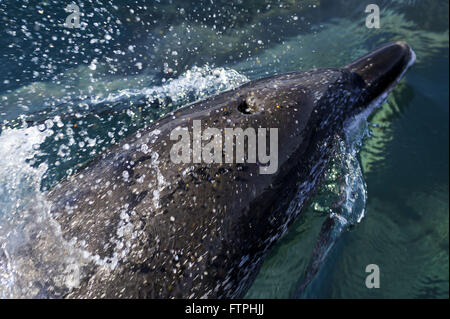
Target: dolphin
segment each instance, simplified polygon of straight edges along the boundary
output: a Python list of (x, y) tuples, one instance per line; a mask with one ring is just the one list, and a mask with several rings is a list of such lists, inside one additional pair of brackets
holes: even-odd
[[(67, 291), (63, 296), (67, 298), (237, 298), (243, 296), (254, 279), (267, 252), (284, 233), (312, 196), (336, 147), (335, 137), (343, 133), (344, 123), (357, 115), (371, 110), (374, 103), (380, 103), (413, 63), (416, 57), (413, 51), (404, 41), (384, 45), (343, 67), (321, 69), (277, 75), (257, 80), (186, 106), (126, 138), (90, 162), (76, 174), (62, 181), (45, 195), (51, 204), (51, 216), (59, 223), (63, 237), (89, 257), (82, 271), (81, 279), (77, 286)], [(237, 161), (230, 163), (175, 163), (171, 158), (171, 150), (177, 141), (170, 139), (171, 132), (181, 127), (191, 128), (195, 121), (201, 121), (202, 128), (278, 128), (278, 154), (276, 171), (268, 175), (261, 172), (262, 162)]]

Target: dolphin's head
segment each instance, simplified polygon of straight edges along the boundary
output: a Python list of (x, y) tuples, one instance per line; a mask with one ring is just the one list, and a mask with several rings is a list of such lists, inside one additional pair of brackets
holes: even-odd
[[(286, 127), (294, 117), (293, 127), (287, 129), (290, 133), (294, 130), (302, 130), (309, 122), (311, 126), (326, 126), (336, 121), (342, 121), (366, 110), (370, 113), (372, 105), (376, 105), (383, 100), (415, 60), (415, 55), (409, 45), (404, 42), (400, 41), (386, 44), (376, 49), (341, 68), (320, 69), (302, 72), (295, 72), (271, 77), (252, 82), (244, 86), (236, 92), (236, 109), (261, 125), (268, 122), (279, 127)], [(301, 112), (296, 114), (292, 110)]]
[[(289, 157), (291, 152), (303, 145), (305, 140), (318, 139), (332, 135), (342, 129), (342, 125), (347, 119), (351, 119), (354, 115), (363, 113), (367, 116), (387, 95), (406, 71), (415, 62), (415, 54), (406, 42), (395, 42), (384, 45), (343, 67), (337, 68), (320, 69), (302, 72), (295, 72), (271, 77), (252, 82), (230, 93), (232, 98), (222, 102), (228, 106), (227, 115), (223, 119), (237, 127), (256, 127), (279, 128), (280, 151), (280, 162)], [(217, 108), (224, 107), (220, 103), (216, 103)]]
[[(399, 41), (386, 44), (376, 49), (345, 66), (340, 68), (321, 69), (303, 72), (295, 72), (254, 81), (244, 90), (242, 95), (246, 97), (240, 105), (240, 110), (244, 113), (252, 114), (265, 109), (264, 115), (274, 116), (273, 111), (273, 105), (291, 104), (304, 107), (307, 94), (311, 98), (315, 108), (320, 107), (324, 104), (340, 104), (342, 110), (344, 101), (347, 107), (346, 114), (353, 114), (361, 111), (379, 98), (385, 97), (400, 79), (406, 71), (415, 61), (416, 57), (413, 51), (406, 42)], [(344, 99), (346, 95), (352, 95), (349, 100)], [(333, 113), (328, 107), (327, 112)]]
[[(369, 114), (373, 105), (389, 92), (414, 60), (415, 55), (408, 45), (402, 41), (385, 45), (358, 59), (344, 67), (321, 69), (277, 75), (250, 82), (242, 86), (191, 105), (177, 111), (158, 123), (159, 129), (171, 131), (177, 128), (191, 128), (195, 120), (200, 121), (203, 129), (211, 128), (223, 131), (227, 128), (244, 130), (251, 129), (255, 135), (266, 128), (268, 131), (277, 130), (278, 162), (282, 167), (283, 162), (293, 158), (300, 158), (300, 155), (293, 157), (294, 152), (302, 153), (311, 152), (312, 145), (329, 145), (329, 141), (344, 128), (344, 122), (355, 115), (367, 110), (364, 114)], [(268, 140), (266, 147), (270, 149)]]

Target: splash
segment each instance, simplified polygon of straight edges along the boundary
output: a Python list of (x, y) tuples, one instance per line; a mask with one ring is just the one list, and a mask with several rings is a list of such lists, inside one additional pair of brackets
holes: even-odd
[(365, 215), (367, 198), (367, 189), (359, 159), (359, 154), (363, 139), (369, 135), (368, 123), (365, 119), (357, 124), (359, 125), (354, 126), (351, 131), (346, 131), (345, 138), (338, 141), (339, 147), (336, 160), (339, 164), (337, 169), (341, 171), (342, 181), (339, 194), (340, 198), (340, 209), (331, 213), (330, 217), (334, 218), (339, 222), (336, 231), (339, 233), (347, 227), (359, 223)]
[[(153, 85), (149, 76), (139, 75), (120, 80), (116, 79), (102, 78), (94, 79), (91, 73), (86, 74), (87, 66), (78, 67), (77, 71), (69, 70), (60, 81), (52, 82), (37, 82), (27, 85), (7, 94), (0, 95), (1, 104), (0, 109), (9, 122), (20, 122), (24, 120), (28, 122), (41, 122), (51, 117), (59, 115), (63, 118), (78, 118), (104, 112), (110, 112), (127, 110), (133, 107), (146, 107), (151, 106), (163, 109), (169, 107), (178, 107), (218, 92), (230, 89), (247, 82), (248, 78), (232, 69), (204, 65), (203, 67), (194, 66), (178, 77), (166, 80), (160, 85)], [(77, 74), (79, 81), (74, 84), (71, 78), (73, 73)], [(71, 87), (70, 91), (65, 87)], [(15, 116), (18, 120), (12, 120)]]
[(0, 161), (0, 266), (0, 298), (24, 298), (59, 296), (69, 289), (78, 285), (82, 263), (82, 259), (78, 252), (72, 249), (71, 245), (62, 238), (59, 226), (49, 215), (50, 207), (40, 190), (40, 181), (47, 168), (44, 163), (35, 168), (31, 167), (28, 163), (38, 151), (39, 145), (48, 137), (53, 134), (50, 130), (43, 132), (36, 127), (31, 127), (23, 129), (15, 130), (10, 129), (3, 131), (0, 137), (0, 151), (3, 155)]
[(363, 139), (369, 135), (368, 124), (365, 115), (361, 114), (348, 123), (343, 137), (337, 137), (336, 143), (337, 143), (336, 153), (327, 169), (325, 173), (324, 180), (318, 191), (311, 205), (314, 213), (326, 216), (312, 254), (309, 265), (306, 270), (305, 275), (299, 287), (294, 294), (295, 297), (303, 297), (307, 287), (315, 277), (335, 244), (344, 231), (360, 222), (365, 215), (367, 198), (367, 189), (359, 159), (359, 153)]

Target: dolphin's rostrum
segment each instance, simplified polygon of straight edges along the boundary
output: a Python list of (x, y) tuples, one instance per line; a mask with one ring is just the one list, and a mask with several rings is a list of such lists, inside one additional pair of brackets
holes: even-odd
[[(137, 298), (141, 297), (162, 298), (226, 298), (243, 296), (256, 274), (264, 256), (273, 243), (280, 237), (305, 205), (315, 189), (334, 150), (335, 135), (343, 133), (343, 122), (362, 111), (390, 89), (412, 63), (415, 55), (406, 43), (398, 42), (386, 45), (342, 68), (323, 69), (278, 75), (251, 82), (234, 89), (184, 107), (124, 140), (94, 160), (76, 175), (61, 182), (48, 193), (52, 215), (60, 224), (64, 238), (95, 257), (83, 270), (83, 278), (79, 286), (65, 294), (70, 298)], [(170, 139), (170, 134), (176, 127), (192, 127), (193, 120), (201, 120), (203, 128), (278, 128), (278, 168), (275, 174), (259, 174), (259, 163), (175, 163), (170, 160), (170, 151), (175, 141)]]

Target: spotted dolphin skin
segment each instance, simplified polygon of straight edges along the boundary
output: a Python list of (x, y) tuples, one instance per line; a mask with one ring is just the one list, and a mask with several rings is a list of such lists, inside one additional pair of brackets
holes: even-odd
[[(255, 277), (266, 253), (300, 212), (310, 198), (335, 150), (335, 137), (343, 132), (344, 122), (363, 111), (390, 90), (414, 61), (415, 54), (406, 43), (398, 42), (385, 45), (344, 67), (297, 72), (264, 78), (184, 107), (127, 138), (91, 162), (77, 174), (61, 182), (47, 194), (51, 207), (51, 215), (60, 224), (63, 237), (90, 257), (84, 266), (79, 284), (63, 296), (70, 298), (227, 298), (242, 297)], [(173, 163), (169, 153), (176, 142), (170, 139), (171, 132), (178, 127), (192, 128), (194, 120), (201, 120), (202, 128), (278, 128), (278, 167), (274, 174), (260, 174), (261, 163)]]

